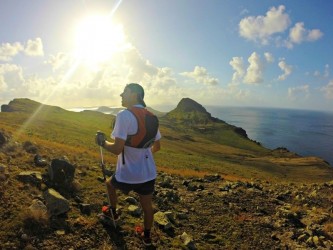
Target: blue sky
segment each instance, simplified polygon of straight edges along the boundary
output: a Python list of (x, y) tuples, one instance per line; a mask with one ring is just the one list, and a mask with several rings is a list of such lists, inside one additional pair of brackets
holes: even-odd
[(165, 111), (175, 107), (182, 97), (189, 97), (203, 105), (272, 107), (322, 110), (333, 111), (333, 78), (332, 74), (333, 60), (332, 46), (333, 42), (333, 1), (317, 0), (272, 1), (234, 0), (187, 0), (125, 0), (121, 1), (101, 0), (78, 0), (64, 1), (36, 0), (32, 1), (0, 0), (0, 104), (4, 104), (15, 98), (28, 98), (44, 103), (66, 108), (100, 106), (120, 106), (120, 94), (127, 82), (140, 82), (146, 90), (146, 102), (149, 106)]

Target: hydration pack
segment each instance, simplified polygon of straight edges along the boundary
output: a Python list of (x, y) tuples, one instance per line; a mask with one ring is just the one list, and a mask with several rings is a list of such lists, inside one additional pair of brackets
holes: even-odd
[(155, 115), (144, 108), (133, 107), (129, 109), (128, 109), (136, 118), (137, 119), (138, 127), (137, 133), (133, 135), (128, 135), (127, 139), (125, 143), (126, 146), (137, 148), (148, 148), (154, 143), (155, 139), (158, 129), (159, 123), (158, 119)]
[[(148, 148), (154, 143), (156, 135), (158, 131), (159, 123), (158, 118), (152, 113), (146, 109), (137, 107), (133, 107), (129, 109), (126, 109), (131, 112), (135, 117), (137, 121), (138, 125), (138, 129), (136, 134), (130, 135), (128, 135), (125, 144), (127, 146), (137, 148)], [(124, 150), (123, 153), (123, 163), (125, 163), (124, 154)]]

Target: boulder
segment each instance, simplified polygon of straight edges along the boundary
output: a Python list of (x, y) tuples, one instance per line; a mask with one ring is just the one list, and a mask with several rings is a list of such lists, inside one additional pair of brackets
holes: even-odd
[(41, 155), (36, 154), (34, 157), (34, 162), (36, 166), (38, 166), (43, 167), (47, 165), (47, 161), (40, 156)]
[(43, 194), (43, 196), (45, 200), (48, 211), (50, 215), (54, 215), (56, 216), (68, 212), (70, 208), (69, 201), (66, 199), (54, 189), (47, 189)]
[(172, 228), (172, 225), (169, 220), (167, 215), (164, 213), (160, 211), (159, 211), (154, 214), (154, 219), (155, 223), (164, 229), (167, 230)]
[(47, 213), (47, 208), (44, 203), (40, 200), (38, 199), (34, 199), (32, 202), (32, 203), (29, 208), (29, 209), (31, 212), (32, 213), (38, 213), (42, 215), (46, 215)]
[(129, 213), (133, 216), (137, 216), (137, 217), (141, 215), (142, 211), (141, 208), (137, 207), (139, 206), (133, 205), (129, 205), (128, 209)]
[(205, 174), (204, 179), (209, 182), (213, 182), (222, 180), (220, 175), (218, 174), (212, 174), (210, 175), (206, 175)]
[(137, 205), (138, 203), (138, 201), (133, 197), (129, 196), (125, 198), (125, 201), (132, 205)]
[(25, 183), (30, 183), (36, 185), (36, 186), (40, 186), (42, 182), (42, 177), (41, 172), (37, 171), (24, 171), (20, 173), (19, 174), (17, 177), (18, 180)]
[(49, 167), (48, 172), (51, 182), (56, 185), (63, 186), (67, 186), (71, 184), (74, 178), (75, 171), (75, 167), (68, 162), (67, 160), (61, 159), (53, 159), (50, 166)]
[(79, 207), (82, 214), (89, 215), (91, 214), (91, 206), (90, 204), (82, 203), (78, 205), (80, 206)]

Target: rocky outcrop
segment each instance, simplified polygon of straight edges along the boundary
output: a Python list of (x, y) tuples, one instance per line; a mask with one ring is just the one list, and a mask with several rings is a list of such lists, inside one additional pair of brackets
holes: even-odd
[(52, 189), (48, 189), (43, 193), (43, 197), (44, 197), (46, 203), (47, 209), (50, 215), (55, 215), (55, 216), (63, 214), (69, 211), (70, 209), (70, 205), (68, 200), (66, 199), (59, 193), (56, 190)]
[(4, 104), (2, 105), (1, 106), (1, 112), (13, 112), (14, 111), (11, 107), (10, 105)]
[(183, 98), (178, 104), (176, 108), (166, 114), (165, 118), (177, 121), (180, 121), (190, 125), (206, 124), (212, 122), (216, 122), (220, 121), (216, 118), (212, 117), (210, 113), (201, 105), (193, 100), (189, 98)]
[(26, 183), (30, 183), (36, 186), (40, 186), (42, 182), (42, 175), (40, 171), (24, 171), (20, 173), (19, 174), (16, 178), (22, 182)]
[(63, 186), (67, 187), (70, 186), (74, 179), (75, 171), (75, 167), (71, 164), (65, 159), (53, 159), (50, 166), (49, 167), (48, 172), (50, 180), (54, 186)]

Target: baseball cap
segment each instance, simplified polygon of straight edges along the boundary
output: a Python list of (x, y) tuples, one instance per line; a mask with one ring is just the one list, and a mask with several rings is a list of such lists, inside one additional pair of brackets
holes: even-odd
[(142, 86), (136, 83), (130, 83), (126, 85), (126, 88), (128, 88), (133, 92), (137, 93), (137, 97), (138, 97), (139, 104), (144, 105), (142, 106), (146, 107), (146, 105), (144, 101), (144, 90)]

